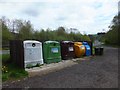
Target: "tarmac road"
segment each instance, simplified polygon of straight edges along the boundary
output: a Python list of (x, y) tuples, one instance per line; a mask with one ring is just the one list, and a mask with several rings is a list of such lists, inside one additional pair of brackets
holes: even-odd
[(91, 60), (78, 61), (78, 64), (66, 68), (55, 72), (50, 73), (46, 75), (42, 76), (37, 75), (37, 76), (26, 78), (26, 79), (15, 82), (3, 83), (3, 88), (118, 88), (118, 49), (116, 48), (108, 47), (104, 47), (104, 55), (100, 56), (95, 56), (90, 59)]

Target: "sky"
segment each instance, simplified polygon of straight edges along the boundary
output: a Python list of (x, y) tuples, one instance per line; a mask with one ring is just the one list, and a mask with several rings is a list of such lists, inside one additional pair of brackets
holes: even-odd
[(6, 16), (8, 18), (12, 20), (15, 19), (30, 20), (34, 28), (34, 29), (39, 30), (43, 28), (44, 29), (50, 28), (50, 29), (54, 30), (61, 26), (62, 26), (69, 29), (70, 28), (75, 28), (79, 30), (79, 32), (89, 34), (95, 34), (98, 32), (104, 32), (109, 30), (108, 27), (111, 23), (112, 20), (114, 16), (118, 14), (118, 1), (120, 0), (19, 0), (21, 1), (13, 0), (0, 0), (0, 19), (2, 16)]

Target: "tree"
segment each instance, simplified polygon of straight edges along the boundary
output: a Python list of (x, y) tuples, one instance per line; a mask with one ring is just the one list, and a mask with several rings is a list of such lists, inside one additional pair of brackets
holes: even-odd
[(112, 22), (112, 26), (111, 24), (110, 29), (105, 36), (105, 43), (108, 44), (117, 44), (118, 45), (119, 44), (120, 46), (120, 43), (118, 39), (118, 35), (119, 31), (118, 29), (120, 28), (120, 13), (117, 17), (117, 15), (113, 18)]
[(26, 21), (20, 29), (19, 34), (19, 39), (23, 40), (28, 39), (33, 39), (33, 30), (32, 25), (30, 21), (27, 21), (27, 23)]
[(7, 26), (5, 24), (3, 20), (2, 22), (2, 45), (5, 46), (3, 45), (8, 45), (9, 44), (9, 40), (12, 40), (14, 38), (12, 34), (9, 30)]
[(91, 41), (88, 35), (87, 36), (86, 34), (82, 36), (82, 41)]

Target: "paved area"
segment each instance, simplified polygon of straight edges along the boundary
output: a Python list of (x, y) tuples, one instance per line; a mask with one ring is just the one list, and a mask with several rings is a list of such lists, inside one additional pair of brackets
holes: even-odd
[(43, 75), (39, 75), (39, 73), (36, 75), (32, 77), (25, 78), (25, 79), (14, 82), (7, 82), (3, 83), (3, 88), (118, 88), (118, 50), (117, 48), (105, 47), (104, 48), (104, 55), (100, 56), (95, 56), (90, 58), (90, 60), (79, 60), (75, 62), (79, 64), (76, 64), (71, 66), (60, 70), (56, 71)]
[(25, 70), (29, 73), (29, 77), (32, 77), (36, 75), (40, 75), (38, 76), (45, 74), (43, 75), (50, 73), (50, 72), (54, 72), (65, 68), (68, 67), (70, 67), (76, 64), (78, 64), (77, 60), (78, 61), (87, 60), (91, 60), (89, 59), (93, 56), (87, 56), (89, 57), (78, 58), (67, 60), (63, 60), (57, 63), (45, 64), (39, 67), (29, 68), (31, 69), (26, 68)]

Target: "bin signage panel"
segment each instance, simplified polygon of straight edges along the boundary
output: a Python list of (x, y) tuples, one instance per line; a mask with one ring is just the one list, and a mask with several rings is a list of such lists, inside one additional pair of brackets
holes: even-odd
[(87, 46), (87, 50), (90, 50), (89, 46), (88, 48)]
[(39, 48), (40, 46), (40, 44), (38, 43), (28, 43), (24, 45), (26, 46), (24, 47), (29, 48), (34, 48), (32, 47), (36, 48)]
[(83, 44), (82, 46), (80, 46), (81, 49), (85, 49), (84, 48)]
[(73, 48), (74, 47), (69, 47), (69, 51), (74, 51)]
[(89, 49), (90, 51), (90, 46), (89, 45), (85, 45), (88, 51)]
[(54, 53), (58, 53), (58, 48), (51, 48), (51, 52)]

